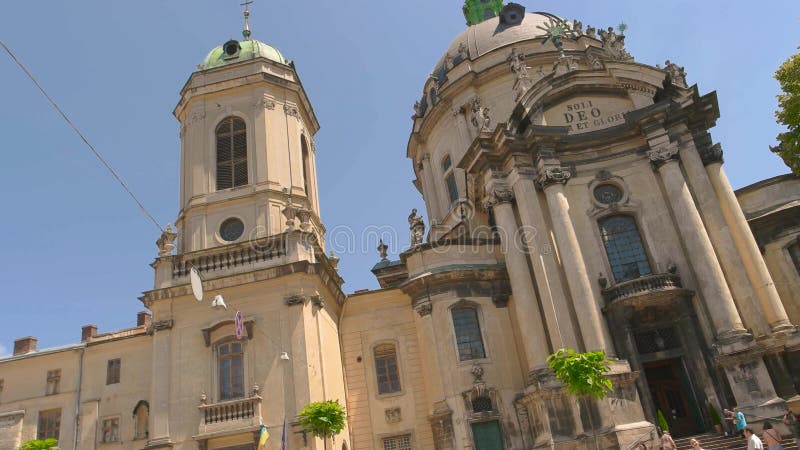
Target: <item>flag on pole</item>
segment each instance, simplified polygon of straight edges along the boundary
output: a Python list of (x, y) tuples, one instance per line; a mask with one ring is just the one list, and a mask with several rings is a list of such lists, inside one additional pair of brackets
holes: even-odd
[(281, 450), (286, 450), (287, 446), (287, 441), (286, 443), (287, 435), (287, 425), (285, 415), (284, 417), (283, 425), (282, 429), (281, 446)]
[(266, 448), (266, 444), (269, 437), (269, 433), (266, 426), (262, 424), (261, 427), (259, 437), (258, 446), (258, 450), (263, 450)]
[(241, 340), (244, 336), (244, 322), (242, 313), (238, 310), (235, 315), (235, 333), (236, 339)]

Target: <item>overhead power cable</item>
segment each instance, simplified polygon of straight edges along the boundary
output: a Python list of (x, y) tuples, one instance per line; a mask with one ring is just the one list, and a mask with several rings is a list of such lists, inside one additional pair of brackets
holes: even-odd
[(95, 156), (112, 175), (138, 206), (147, 218), (158, 227), (160, 231), (164, 232), (163, 228), (153, 216), (149, 212), (142, 203), (135, 195), (116, 171), (102, 156), (51, 97), (44, 89), (28, 69), (22, 63), (4, 42), (0, 39), (0, 44), (18, 66), (28, 77), (49, 102), (52, 106), (62, 117), (66, 122), (78, 135)]

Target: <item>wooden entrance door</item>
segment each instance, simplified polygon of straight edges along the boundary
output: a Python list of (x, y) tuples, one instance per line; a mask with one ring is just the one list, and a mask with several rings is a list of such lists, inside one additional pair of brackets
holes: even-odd
[(667, 421), (671, 435), (680, 437), (693, 434), (697, 432), (688, 396), (682, 382), (683, 370), (680, 359), (667, 360), (644, 364), (645, 372), (650, 391), (655, 405), (663, 414)]
[(475, 450), (503, 450), (503, 443), (499, 421), (491, 421), (489, 422), (473, 423), (472, 428)]

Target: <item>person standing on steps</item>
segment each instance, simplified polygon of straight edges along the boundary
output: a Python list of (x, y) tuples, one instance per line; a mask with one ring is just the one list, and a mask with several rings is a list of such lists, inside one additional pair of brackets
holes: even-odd
[(736, 433), (735, 420), (735, 416), (734, 412), (724, 407), (723, 411), (725, 424), (725, 435), (728, 436), (728, 435), (732, 436)]
[(753, 433), (753, 430), (749, 427), (744, 427), (744, 435), (748, 442), (747, 447), (748, 450), (764, 450), (763, 444), (761, 440), (757, 435)]
[(678, 450), (676, 445), (668, 430), (665, 430), (662, 435), (661, 440), (661, 448), (664, 450)]
[(773, 427), (769, 421), (765, 421), (762, 428), (764, 441), (769, 449), (770, 450), (783, 450), (784, 448), (781, 443), (782, 437), (779, 431)]
[(741, 412), (738, 407), (739, 406), (733, 408), (734, 414), (734, 423), (736, 427), (737, 433), (741, 435), (742, 437), (746, 437), (744, 431), (747, 426), (747, 421), (746, 423), (745, 415)]

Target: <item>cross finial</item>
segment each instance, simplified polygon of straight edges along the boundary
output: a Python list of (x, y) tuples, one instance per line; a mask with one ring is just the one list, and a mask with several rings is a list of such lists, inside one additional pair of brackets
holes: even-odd
[(255, 2), (252, 0), (246, 0), (240, 5), (244, 7), (244, 28), (243, 33), (244, 40), (249, 40), (251, 33), (249, 27), (249, 18), (250, 14), (249, 9), (249, 5)]

